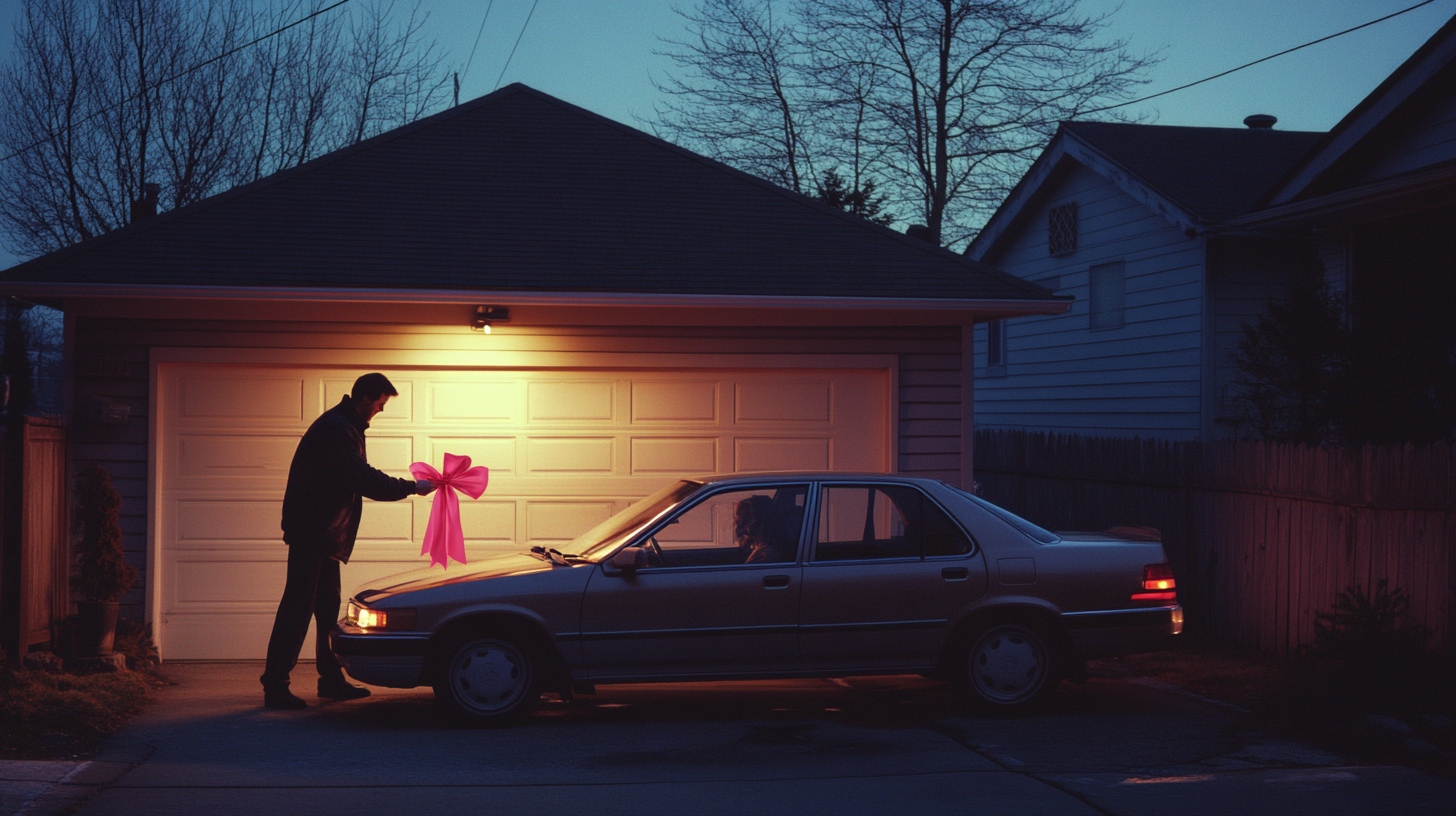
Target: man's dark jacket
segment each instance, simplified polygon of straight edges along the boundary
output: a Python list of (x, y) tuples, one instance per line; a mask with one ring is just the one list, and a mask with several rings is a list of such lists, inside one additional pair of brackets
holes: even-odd
[(327, 411), (314, 421), (301, 440), (291, 463), (283, 504), (282, 525), (285, 541), (290, 545), (321, 546), (329, 557), (347, 563), (352, 552), (361, 518), (363, 497), (381, 501), (397, 501), (415, 493), (415, 480), (392, 477), (367, 464), (364, 432), (369, 426), (355, 407), (355, 400), (346, 395), (339, 405)]

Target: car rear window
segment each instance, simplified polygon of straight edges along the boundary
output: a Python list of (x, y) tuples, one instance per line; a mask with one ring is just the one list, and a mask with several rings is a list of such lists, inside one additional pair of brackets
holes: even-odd
[(1008, 511), (958, 487), (946, 483), (942, 483), (959, 494), (965, 497), (1002, 521), (1038, 543), (1045, 544), (1054, 544), (1061, 540), (1060, 536), (1026, 520)]

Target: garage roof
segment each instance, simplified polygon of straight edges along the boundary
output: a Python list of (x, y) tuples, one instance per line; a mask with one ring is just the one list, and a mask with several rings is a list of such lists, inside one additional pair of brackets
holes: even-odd
[(917, 299), (1059, 301), (1047, 290), (955, 253), (834, 209), (522, 85), (514, 85), (275, 175), (11, 268), (0, 274), (9, 283), (201, 287), (448, 290)]

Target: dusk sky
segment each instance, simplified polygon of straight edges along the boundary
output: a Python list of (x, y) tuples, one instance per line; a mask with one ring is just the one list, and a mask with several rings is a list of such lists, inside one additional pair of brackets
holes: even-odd
[[(502, 83), (521, 82), (616, 120), (640, 127), (639, 118), (650, 118), (658, 95), (652, 82), (672, 68), (669, 60), (652, 52), (664, 48), (659, 39), (679, 37), (684, 30), (670, 0), (492, 0), (422, 0), (431, 28), (451, 69), (462, 72), (462, 101), (486, 94)], [(1456, 0), (1437, 0), (1402, 16), (1193, 88), (1132, 107), (1156, 124), (1237, 127), (1249, 113), (1277, 115), (1279, 129), (1326, 131), (1456, 13)], [(1143, 95), (1175, 87), (1415, 5), (1417, 0), (1082, 0), (1087, 13), (1113, 13), (1107, 34), (1128, 39), (1136, 52), (1160, 52), (1164, 60), (1153, 70)], [(0, 0), (0, 60), (8, 59), (12, 25), (21, 0)], [(489, 5), (490, 11), (468, 72), (464, 70)], [(0, 269), (16, 261), (0, 247)], [(519, 36), (519, 46), (507, 67), (506, 60)]]

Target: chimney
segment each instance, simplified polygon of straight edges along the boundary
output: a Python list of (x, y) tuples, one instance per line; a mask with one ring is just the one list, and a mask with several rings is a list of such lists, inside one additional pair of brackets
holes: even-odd
[(142, 198), (132, 202), (130, 223), (136, 223), (157, 214), (158, 201), (160, 190), (160, 185), (155, 183), (147, 182), (142, 185), (144, 193)]
[(1272, 130), (1277, 121), (1277, 117), (1267, 114), (1254, 114), (1244, 118), (1243, 123), (1249, 128), (1253, 130)]

